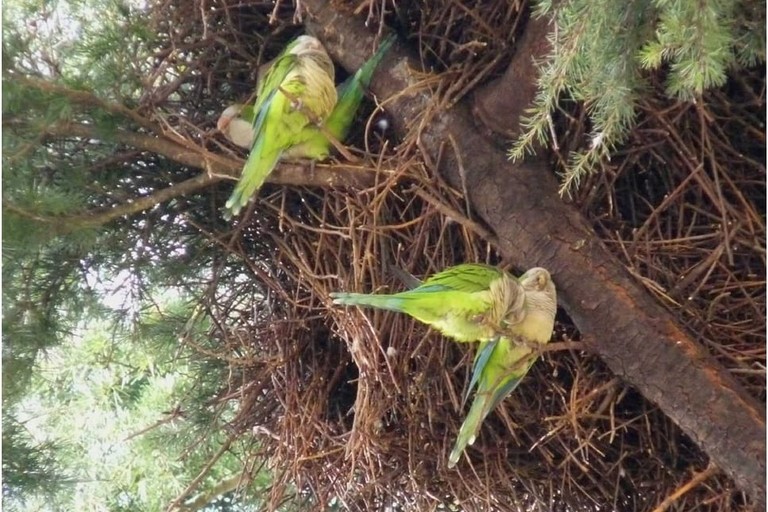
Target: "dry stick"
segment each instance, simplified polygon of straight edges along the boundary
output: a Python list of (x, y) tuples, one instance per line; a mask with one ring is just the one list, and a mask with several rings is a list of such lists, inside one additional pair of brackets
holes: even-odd
[(145, 433), (158, 427), (162, 425), (170, 422), (179, 417), (184, 418), (184, 413), (181, 409), (179, 404), (170, 411), (165, 412), (166, 417), (161, 419), (146, 427), (134, 433), (123, 439), (123, 442), (126, 442)]
[[(96, 227), (113, 221), (120, 217), (132, 215), (173, 198), (189, 194), (210, 186), (224, 178), (233, 179), (242, 164), (237, 160), (211, 152), (182, 138), (183, 145), (166, 137), (155, 137), (127, 131), (119, 130), (114, 135), (115, 141), (163, 156), (178, 163), (204, 169), (204, 173), (151, 194), (103, 211), (69, 216), (40, 216), (9, 203), (4, 204), (3, 208), (29, 218), (55, 226), (56, 233), (63, 234), (85, 227)], [(342, 173), (330, 173), (325, 166), (320, 167), (320, 173), (313, 169), (308, 171), (304, 165), (280, 163), (280, 168), (289, 173), (285, 176), (299, 175), (310, 178), (304, 184), (317, 185), (331, 184), (330, 180), (341, 184), (341, 180), (335, 177)], [(100, 139), (103, 137), (94, 126), (76, 123), (57, 123), (47, 127), (45, 134), (57, 137), (76, 137)], [(333, 169), (343, 169), (346, 177), (357, 181), (357, 185), (364, 186), (370, 181), (363, 176), (369, 171), (356, 167), (338, 166)], [(82, 102), (98, 100), (91, 95), (74, 91), (79, 96), (83, 95)], [(285, 179), (275, 180), (272, 174), (270, 180), (277, 183), (290, 183), (294, 181)]]
[(690, 480), (676, 489), (673, 493), (666, 497), (652, 512), (664, 512), (676, 501), (685, 494), (709, 478), (719, 473), (720, 471), (714, 463), (710, 462), (709, 466), (701, 472), (692, 476)]
[(165, 201), (205, 187), (213, 183), (215, 179), (205, 174), (201, 174), (195, 177), (129, 203), (125, 203), (114, 208), (90, 214), (67, 216), (42, 216), (38, 215), (7, 202), (3, 204), (3, 208), (23, 216), (52, 226), (55, 234), (66, 234), (81, 229), (101, 226), (124, 216), (130, 216)]
[(473, 232), (493, 245), (498, 246), (496, 236), (476, 222), (468, 218), (444, 203), (433, 197), (423, 190), (415, 187), (412, 191), (419, 197), (429, 204), (436, 208), (441, 214), (463, 226)]
[(194, 511), (199, 510), (206, 506), (216, 497), (240, 488), (244, 488), (249, 484), (252, 478), (246, 471), (232, 476), (221, 481), (208, 491), (201, 494), (192, 501), (182, 507), (181, 510), (187, 510)]
[(223, 454), (227, 452), (231, 444), (238, 436), (238, 434), (231, 434), (223, 444), (221, 448), (213, 455), (200, 472), (176, 499), (167, 507), (166, 512), (171, 512), (181, 506), (181, 502), (197, 488), (214, 465)]
[(452, 134), (449, 134), (448, 138), (454, 153), (454, 155), (457, 161), (459, 175), (461, 180), (462, 192), (464, 199), (466, 217), (471, 220), (471, 205), (467, 199), (469, 195), (467, 191), (466, 172), (461, 155), (461, 153), (458, 148), (456, 141)]
[(13, 77), (16, 81), (47, 93), (58, 94), (65, 96), (75, 103), (88, 106), (94, 106), (108, 112), (126, 117), (142, 127), (155, 131), (157, 126), (149, 119), (139, 114), (134, 110), (130, 109), (119, 103), (105, 101), (89, 91), (72, 89), (49, 81), (16, 74)]

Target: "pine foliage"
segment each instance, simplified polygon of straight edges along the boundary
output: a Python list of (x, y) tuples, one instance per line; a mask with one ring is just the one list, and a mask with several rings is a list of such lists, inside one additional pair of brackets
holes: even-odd
[(586, 147), (572, 151), (562, 177), (561, 193), (569, 193), (578, 187), (583, 178), (595, 170), (599, 162), (610, 159), (612, 153), (625, 141), (630, 130), (635, 126), (638, 100), (648, 89), (647, 78), (652, 74), (662, 74), (668, 95), (681, 100), (696, 101), (706, 90), (722, 86), (730, 73), (738, 73), (741, 68), (765, 63), (765, 2), (744, 0), (707, 0), (700, 2), (685, 0), (666, 0), (625, 2), (617, 0), (569, 0), (562, 2), (542, 0), (537, 5), (534, 15), (552, 17), (553, 23), (550, 39), (551, 53), (540, 66), (539, 91), (535, 103), (522, 123), (524, 131), (510, 150), (511, 159), (520, 159), (536, 145), (550, 143), (554, 129), (552, 116), (565, 101), (582, 102), (591, 125)]

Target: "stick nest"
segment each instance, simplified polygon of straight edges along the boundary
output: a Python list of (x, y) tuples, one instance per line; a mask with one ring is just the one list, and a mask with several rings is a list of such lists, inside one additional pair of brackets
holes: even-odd
[[(376, 184), (364, 190), (320, 190), (265, 186), (247, 213), (216, 240), (222, 250), (206, 309), (215, 320), (213, 356), (228, 361), (227, 398), (239, 401), (230, 428), (253, 446), (249, 468), (264, 460), (274, 475), (269, 504), (277, 509), (288, 495), (303, 497), (316, 510), (335, 505), (351, 510), (652, 510), (668, 499), (668, 510), (748, 510), (746, 499), (728, 478), (708, 468), (708, 458), (668, 418), (586, 351), (549, 352), (536, 363), (519, 388), (486, 419), (477, 440), (453, 471), (446, 468), (447, 458), (465, 414), (461, 399), (470, 377), (473, 347), (451, 342), (402, 314), (331, 306), (330, 291), (395, 292), (404, 288), (393, 267), (421, 277), (462, 262), (502, 263), (458, 191), (448, 188), (420, 159), (416, 140), (395, 141), (393, 134), (377, 134), (366, 121), (374, 106), (369, 104), (349, 145), (359, 149), (361, 172), (376, 172)], [(625, 147), (582, 186), (574, 200), (615, 255), (757, 399), (765, 401), (765, 267), (764, 72), (759, 70), (741, 75), (695, 104), (676, 103), (652, 94), (642, 103), (638, 125)], [(477, 83), (503, 71), (522, 20), (519, 5), (502, 0), (486, 0), (469, 7), (459, 2), (395, 5), (385, 19), (411, 34), (407, 43), (420, 50), (423, 62), (434, 71), (435, 104), (444, 106), (464, 98)], [(292, 25), (292, 5), (226, 3), (202, 17), (203, 9), (174, 10), (179, 26), (205, 23), (210, 37), (225, 41), (228, 55), (200, 52), (201, 83), (219, 92), (203, 109), (210, 120), (229, 103), (245, 99), (254, 87), (254, 69), (273, 56), (300, 28)], [(567, 159), (567, 150), (583, 144), (583, 110), (575, 106), (558, 113), (558, 148), (554, 168)], [(578, 342), (580, 336), (564, 313), (559, 313), (555, 339)], [(382, 5), (364, 2), (357, 10), (378, 21)], [(231, 187), (222, 185), (209, 215), (216, 216)]]

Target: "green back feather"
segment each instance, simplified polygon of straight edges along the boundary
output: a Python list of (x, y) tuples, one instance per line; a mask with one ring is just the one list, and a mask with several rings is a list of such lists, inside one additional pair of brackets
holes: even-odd
[[(278, 161), (285, 150), (300, 142), (302, 130), (314, 120), (306, 112), (310, 112), (320, 121), (328, 117), (336, 102), (336, 93), (333, 82), (333, 65), (324, 54), (317, 55), (312, 51), (298, 55), (289, 52), (295, 48), (299, 37), (282, 52), (258, 86), (258, 95), (252, 111), (254, 134), (253, 145), (240, 179), (226, 205), (230, 215), (236, 215), (261, 186)], [(296, 101), (301, 101), (301, 108), (297, 108)]]
[(457, 341), (468, 342), (489, 339), (493, 335), (491, 326), (481, 320), (490, 309), (490, 283), (502, 276), (504, 272), (489, 266), (477, 264), (465, 264), (449, 268), (432, 276), (419, 286), (413, 289), (390, 295), (340, 294), (332, 294), (335, 304), (360, 305), (382, 308), (405, 313), (424, 323), (429, 325)]
[(504, 275), (504, 271), (492, 266), (482, 264), (468, 263), (458, 265), (447, 269), (432, 276), (425, 281), (425, 285), (436, 284), (442, 285), (453, 290), (469, 292), (474, 292), (487, 291), (494, 280), (501, 279)]
[[(344, 142), (347, 138), (365, 94), (365, 90), (369, 87), (374, 72), (385, 55), (396, 39), (395, 35), (390, 35), (385, 39), (371, 58), (366, 61), (360, 69), (337, 88), (338, 101), (325, 123), (324, 127), (328, 134), (340, 142)], [(321, 160), (327, 158), (330, 154), (332, 146), (325, 133), (314, 126), (307, 126), (300, 136), (301, 142), (288, 152), (287, 158)]]

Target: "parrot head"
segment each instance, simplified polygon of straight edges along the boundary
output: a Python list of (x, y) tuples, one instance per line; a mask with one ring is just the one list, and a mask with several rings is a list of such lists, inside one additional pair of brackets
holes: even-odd
[(232, 120), (238, 117), (243, 109), (243, 105), (239, 104), (233, 104), (226, 108), (222, 113), (219, 118), (217, 122), (217, 129), (225, 133), (225, 135), (228, 131), (228, 128)]
[[(492, 295), (499, 297), (494, 303), (498, 309), (494, 314), (496, 318), (500, 318), (502, 326), (508, 327), (517, 325), (524, 321), (529, 313), (528, 308), (532, 306), (544, 310), (553, 317), (556, 310), (556, 291), (555, 286), (548, 271), (543, 268), (538, 267), (530, 269), (518, 278), (514, 284), (510, 283), (513, 278), (497, 280), (496, 283), (492, 283), (491, 288)], [(494, 294), (494, 285), (497, 285), (498, 291)]]
[(217, 127), (226, 137), (229, 140), (236, 145), (247, 149), (251, 149), (255, 135), (251, 119), (247, 119), (246, 112), (252, 117), (252, 108), (239, 104), (233, 104), (226, 108), (217, 121)]
[(555, 296), (555, 286), (551, 278), (550, 273), (545, 269), (540, 267), (536, 267), (530, 269), (522, 275), (519, 279), (520, 284), (526, 292), (546, 292), (548, 295)]
[[(554, 283), (551, 278), (550, 273), (544, 268), (536, 267), (529, 270), (520, 277), (519, 281), (521, 286), (525, 291), (525, 299), (528, 308), (533, 308), (547, 315), (553, 323), (557, 307), (556, 288)], [(551, 332), (552, 327), (549, 327), (547, 337)]]

